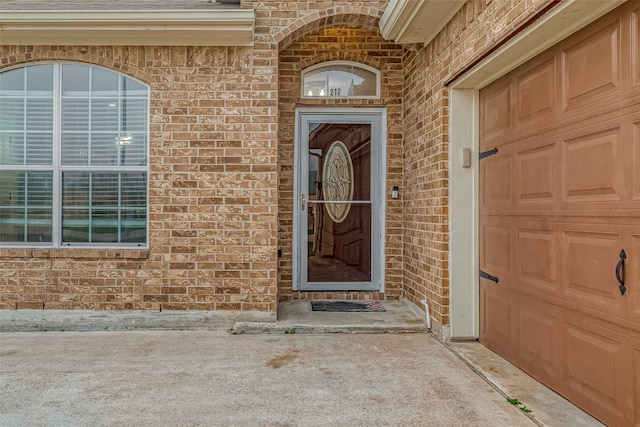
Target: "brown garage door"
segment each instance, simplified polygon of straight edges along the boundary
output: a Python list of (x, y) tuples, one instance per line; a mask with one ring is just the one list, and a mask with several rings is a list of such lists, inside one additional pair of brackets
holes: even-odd
[[(481, 312), (480, 341), (609, 425), (640, 425), (640, 1), (626, 4), (480, 91), (480, 151), (499, 150), (480, 161), (480, 270), (498, 278), (499, 283), (480, 278)], [(628, 290), (622, 296), (615, 272), (623, 249), (627, 258), (620, 272)]]

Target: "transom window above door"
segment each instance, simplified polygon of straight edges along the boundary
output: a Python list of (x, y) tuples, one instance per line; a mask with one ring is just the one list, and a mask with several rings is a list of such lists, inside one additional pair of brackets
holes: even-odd
[(0, 246), (64, 246), (139, 247), (147, 245), (148, 147), (149, 88), (129, 77), (104, 68), (76, 63), (41, 63), (0, 72), (0, 209)]
[(302, 98), (340, 98), (363, 99), (375, 99), (380, 98), (380, 72), (374, 68), (360, 63), (341, 61), (331, 61), (314, 65), (302, 71)]

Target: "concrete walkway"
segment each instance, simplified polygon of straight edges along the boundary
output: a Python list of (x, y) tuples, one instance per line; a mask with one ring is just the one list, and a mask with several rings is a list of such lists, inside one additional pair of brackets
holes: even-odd
[(427, 334), (345, 334), (305, 335), (298, 334), (233, 335), (220, 331), (175, 331), (109, 332), (0, 333), (0, 426), (100, 426), (104, 425), (241, 426), (526, 426), (535, 424), (484, 381), (448, 349)]

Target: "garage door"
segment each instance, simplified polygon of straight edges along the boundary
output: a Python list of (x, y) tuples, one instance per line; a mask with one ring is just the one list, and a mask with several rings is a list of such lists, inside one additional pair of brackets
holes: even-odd
[(640, 425), (640, 2), (629, 2), (480, 91), (480, 100), (480, 170), (480, 250), (481, 342), (608, 425)]

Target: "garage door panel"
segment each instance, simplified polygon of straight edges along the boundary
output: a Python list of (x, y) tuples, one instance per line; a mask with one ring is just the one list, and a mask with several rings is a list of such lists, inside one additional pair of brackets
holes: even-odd
[(608, 129), (582, 135), (564, 141), (561, 168), (563, 174), (564, 192), (564, 201), (569, 203), (574, 202), (609, 202), (622, 200), (623, 171), (620, 167), (619, 155), (621, 127), (616, 126)]
[(497, 87), (483, 97), (480, 107), (483, 113), (483, 118), (480, 131), (485, 145), (481, 145), (481, 150), (488, 149), (492, 139), (508, 131), (512, 128), (512, 121), (511, 85), (508, 84), (501, 87)]
[(518, 245), (516, 253), (517, 257), (517, 267), (518, 281), (528, 289), (546, 295), (550, 294), (553, 295), (557, 293), (557, 258), (554, 253), (557, 246), (556, 231), (547, 229), (529, 229), (525, 228), (517, 230), (517, 236)]
[(564, 272), (563, 282), (565, 295), (572, 301), (621, 318), (625, 317), (621, 310), (621, 297), (615, 277), (615, 267), (619, 258), (619, 253), (623, 246), (621, 234), (595, 231), (565, 231), (563, 248)]
[(516, 323), (518, 319), (516, 312), (516, 303), (511, 299), (495, 292), (494, 286), (501, 286), (491, 283), (481, 284), (482, 288), (481, 297), (482, 309), (481, 328), (483, 332), (481, 335), (481, 341), (498, 353), (508, 358), (512, 358), (516, 351), (516, 346), (514, 342), (514, 337), (517, 336), (518, 327)]
[[(636, 345), (633, 349), (633, 368), (634, 373), (633, 378), (634, 378), (633, 385), (632, 394), (630, 398), (632, 405), (630, 418), (635, 421), (636, 426), (640, 424), (640, 344), (636, 343)], [(635, 399), (633, 398), (635, 395)]]
[(511, 188), (512, 156), (507, 153), (501, 152), (497, 155), (485, 158), (481, 166), (482, 184), (481, 190), (482, 202), (486, 205), (507, 205), (511, 204)]
[(579, 324), (568, 317), (565, 324), (564, 341), (565, 350), (564, 355), (564, 365), (566, 366), (565, 381), (573, 398), (577, 401), (589, 406), (598, 408), (603, 421), (618, 424), (622, 423), (624, 416), (624, 400), (625, 378), (628, 374), (624, 368), (624, 346), (620, 336), (613, 331), (596, 331)]
[(634, 87), (640, 87), (640, 7), (632, 12), (631, 17), (631, 34), (632, 41), (631, 54), (631, 58), (633, 82)]
[(518, 197), (517, 204), (537, 204), (553, 205), (555, 201), (556, 173), (555, 165), (555, 144), (551, 143), (537, 148), (518, 152), (518, 177), (517, 181), (518, 191)]
[(526, 371), (533, 375), (548, 381), (557, 379), (560, 374), (558, 368), (558, 354), (559, 350), (558, 345), (559, 322), (551, 310), (548, 309), (549, 305), (535, 304), (529, 302), (525, 304), (521, 304), (520, 319), (521, 341), (521, 350), (523, 358), (523, 363)]
[(625, 297), (627, 300), (627, 307), (628, 313), (627, 318), (631, 321), (639, 325), (636, 329), (640, 331), (640, 230), (631, 235), (630, 251), (628, 247), (624, 249), (627, 253), (627, 260), (625, 261), (624, 279), (627, 290)]
[(640, 122), (633, 123), (632, 136), (632, 176), (633, 183), (632, 194), (632, 199), (635, 201), (640, 201)]
[(513, 251), (511, 240), (511, 231), (508, 225), (503, 226), (493, 225), (483, 225), (481, 230), (482, 236), (481, 242), (482, 248), (481, 268), (490, 274), (497, 276), (505, 283), (509, 282), (507, 279), (511, 274), (512, 263), (511, 258)]
[(518, 126), (535, 119), (540, 119), (553, 114), (556, 110), (556, 57), (551, 57), (542, 63), (516, 77), (517, 85), (517, 118)]
[(620, 20), (613, 23), (589, 37), (568, 48), (562, 52), (563, 63), (565, 111), (585, 105), (605, 96), (613, 95), (620, 90)]

